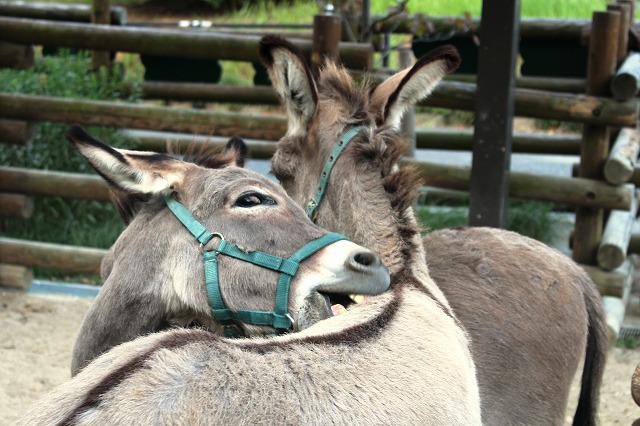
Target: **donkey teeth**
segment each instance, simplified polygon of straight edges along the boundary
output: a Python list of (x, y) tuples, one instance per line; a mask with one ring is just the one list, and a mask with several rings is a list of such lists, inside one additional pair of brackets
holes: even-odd
[(331, 306), (331, 310), (334, 317), (335, 316), (341, 315), (347, 313), (347, 310), (343, 305), (339, 304), (335, 304)]

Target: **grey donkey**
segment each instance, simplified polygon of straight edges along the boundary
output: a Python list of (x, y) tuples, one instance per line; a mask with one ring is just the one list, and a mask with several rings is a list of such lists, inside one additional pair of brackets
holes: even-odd
[[(203, 326), (215, 333), (224, 334), (223, 324), (212, 316), (201, 261), (192, 257), (198, 255), (198, 244), (169, 212), (158, 193), (180, 190), (179, 194), (195, 215), (208, 218), (206, 224), (222, 235), (233, 234), (235, 244), (245, 249), (290, 254), (295, 245), (327, 233), (316, 226), (309, 226), (308, 221), (297, 205), (292, 205), (281, 189), (236, 166), (244, 161), (244, 147), (233, 139), (222, 155), (193, 155), (202, 167), (159, 154), (112, 149), (93, 139), (80, 128), (75, 128), (68, 134), (71, 141), (117, 193), (118, 206), (128, 226), (112, 247), (102, 264), (103, 286), (83, 321), (73, 352), (72, 370), (74, 374), (94, 358), (112, 347), (141, 335), (165, 329), (172, 325), (186, 326), (193, 323)], [(300, 278), (296, 275), (292, 281), (291, 301), (293, 328), (300, 329), (326, 316), (326, 297), (353, 293), (378, 293), (389, 281), (388, 273), (376, 254), (347, 241), (338, 241), (301, 264)], [(229, 275), (220, 285), (222, 296), (232, 310), (245, 306), (263, 310), (274, 303), (276, 278), (271, 278), (274, 272), (255, 267), (253, 280), (247, 280), (245, 263), (223, 255), (219, 262), (221, 271)], [(274, 332), (273, 327), (239, 322), (240, 334), (246, 336), (262, 335)], [(204, 180), (212, 167), (219, 169), (211, 182)]]
[[(441, 294), (427, 275), (424, 259), (415, 248), (420, 245), (418, 229), (409, 216), (404, 224), (406, 253), (405, 267), (392, 275), (390, 290), (353, 307), (343, 315), (330, 316), (323, 285), (335, 275), (362, 284), (351, 289), (360, 292), (373, 281), (370, 277), (357, 278), (342, 266), (357, 248), (349, 245), (310, 257), (297, 285), (292, 282), (291, 315), (298, 318), (306, 303), (318, 304), (316, 322), (291, 333), (268, 338), (230, 339), (202, 329), (175, 329), (143, 336), (115, 347), (88, 364), (72, 379), (35, 404), (20, 424), (102, 425), (107, 424), (230, 424), (234, 425), (279, 424), (365, 425), (384, 424), (480, 425), (480, 404), (475, 372), (466, 336)], [(108, 182), (129, 193), (145, 193), (151, 198), (138, 206), (135, 216), (114, 247), (109, 279), (117, 277), (136, 284), (136, 289), (170, 293), (163, 299), (181, 306), (196, 305), (204, 317), (210, 310), (204, 290), (192, 284), (204, 280), (199, 246), (157, 197), (170, 191), (203, 225), (250, 250), (267, 250), (284, 257), (304, 241), (323, 234), (281, 190), (266, 178), (233, 166), (210, 169), (150, 154), (116, 151), (76, 132), (70, 136), (80, 151)], [(242, 293), (229, 298), (228, 306), (268, 309), (274, 292), (268, 285), (277, 277), (263, 272), (255, 283), (255, 267), (235, 268), (220, 258), (220, 281), (228, 284), (222, 294)], [(150, 248), (161, 247), (162, 255), (149, 255)], [(372, 293), (379, 292), (385, 283), (377, 282)], [(156, 282), (171, 283), (173, 288), (158, 287)], [(242, 218), (242, 227), (234, 219)]]
[[(419, 247), (410, 248), (421, 254), (425, 250), (429, 273), (470, 335), (481, 395), (483, 423), (489, 425), (563, 425), (571, 383), (583, 356), (582, 386), (574, 425), (593, 425), (596, 421), (598, 398), (608, 346), (607, 330), (600, 296), (590, 278), (571, 259), (541, 243), (515, 233), (493, 228), (457, 228), (427, 233)], [(379, 253), (392, 274), (405, 269), (406, 247), (399, 243), (407, 232), (399, 218), (413, 217), (414, 189), (419, 181), (409, 168), (399, 169), (397, 163), (407, 144), (397, 131), (403, 113), (429, 94), (443, 77), (457, 68), (460, 58), (452, 46), (437, 49), (420, 58), (413, 66), (390, 77), (381, 83), (356, 85), (346, 69), (328, 62), (315, 80), (301, 56), (289, 42), (277, 37), (264, 37), (260, 47), (261, 58), (269, 73), (275, 90), (282, 100), (288, 116), (288, 129), (272, 159), (272, 170), (290, 196), (308, 210), (321, 226), (345, 234), (357, 242)], [(353, 132), (352, 138), (338, 157), (335, 151), (347, 132)], [(317, 192), (324, 184), (325, 189), (321, 203)], [(329, 176), (325, 176), (327, 163), (333, 166)]]

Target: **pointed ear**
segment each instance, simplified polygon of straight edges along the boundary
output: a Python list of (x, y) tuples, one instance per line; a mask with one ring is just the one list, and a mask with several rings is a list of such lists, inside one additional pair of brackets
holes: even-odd
[(235, 136), (230, 138), (225, 147), (223, 154), (230, 156), (230, 157), (237, 167), (244, 167), (245, 163), (248, 153), (248, 148), (244, 141), (239, 137)]
[(286, 109), (288, 118), (288, 135), (303, 135), (306, 131), (307, 124), (315, 112), (318, 98), (316, 84), (306, 63), (304, 58), (294, 46), (283, 38), (275, 36), (266, 36), (261, 39), (259, 47), (259, 54), (262, 62), (268, 72), (275, 91), (282, 100)]
[(371, 95), (370, 102), (378, 125), (388, 125), (398, 129), (402, 117), (406, 110), (428, 96), (443, 77), (455, 71), (460, 63), (460, 58), (454, 46), (447, 45), (435, 49), (424, 55), (411, 67), (394, 75), (383, 82), (374, 89)]
[(113, 148), (93, 139), (82, 127), (75, 125), (65, 135), (68, 140), (87, 160), (92, 167), (114, 188), (129, 194), (154, 194), (169, 191), (182, 182), (188, 164), (168, 156), (151, 152), (130, 151)]

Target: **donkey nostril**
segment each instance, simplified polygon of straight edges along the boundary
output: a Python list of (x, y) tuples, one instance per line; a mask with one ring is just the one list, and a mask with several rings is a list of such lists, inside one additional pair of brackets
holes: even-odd
[(351, 263), (356, 267), (366, 267), (366, 268), (370, 267), (375, 266), (380, 263), (379, 259), (377, 255), (371, 252), (359, 252), (354, 254), (351, 258), (352, 262)]

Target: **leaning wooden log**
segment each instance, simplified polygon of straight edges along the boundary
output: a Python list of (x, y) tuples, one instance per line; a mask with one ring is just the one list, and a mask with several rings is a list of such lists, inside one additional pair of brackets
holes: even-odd
[(614, 99), (621, 101), (626, 101), (635, 97), (640, 89), (640, 53), (636, 52), (632, 52), (627, 57), (620, 68), (619, 68), (611, 82), (611, 89)]
[[(267, 86), (237, 86), (218, 84), (192, 83), (164, 82), (155, 82), (145, 81), (141, 86), (143, 99), (155, 99), (179, 101), (199, 101), (219, 103), (227, 103), (273, 105), (279, 105), (280, 103), (275, 93), (271, 87)], [(123, 95), (127, 96), (133, 92), (133, 85), (129, 84), (121, 85)]]
[[(13, 1), (2, 0), (0, 3), (0, 16), (8, 16), (13, 17), (61, 21), (82, 22), (87, 23), (91, 21), (91, 6), (83, 4), (60, 3)], [(125, 25), (127, 22), (127, 12), (125, 7), (119, 6), (112, 6), (110, 11), (111, 21), (111, 25)]]
[(0, 94), (0, 116), (38, 121), (55, 121), (93, 125), (111, 126), (122, 128), (148, 129), (170, 131), (178, 131), (207, 135), (236, 136), (266, 140), (278, 140), (286, 133), (286, 119), (282, 116), (268, 116), (253, 114), (223, 113), (189, 109), (179, 109), (138, 104), (73, 99), (11, 94)]
[(636, 191), (636, 195), (630, 209), (628, 210), (612, 210), (609, 215), (597, 252), (597, 261), (599, 266), (605, 270), (612, 270), (617, 268), (623, 264), (627, 255), (627, 251), (632, 232), (633, 226), (638, 210), (638, 197), (640, 197), (640, 192)]
[[(535, 153), (575, 155), (579, 154), (580, 150), (581, 137), (576, 134), (546, 134), (534, 133), (514, 132), (512, 151), (520, 153)], [(431, 128), (416, 128), (417, 146), (420, 149), (431, 149), (471, 151), (473, 140), (473, 129)]]
[[(0, 26), (3, 40), (19, 43), (55, 45), (59, 47), (82, 48), (100, 50), (129, 52), (168, 57), (199, 59), (212, 59), (259, 62), (258, 49), (259, 36), (227, 34), (216, 32), (169, 30), (160, 31), (147, 28), (121, 27), (105, 25), (90, 25), (4, 17), (0, 17)], [(373, 51), (371, 44), (351, 43), (340, 43), (340, 59), (347, 67), (362, 69), (371, 67)], [(292, 41), (308, 59), (311, 53), (312, 44), (310, 40), (297, 39)]]
[[(586, 86), (586, 80), (581, 78), (547, 77), (523, 76), (516, 78), (516, 88), (531, 89), (553, 92), (576, 93), (584, 93)], [(472, 83), (476, 82), (476, 74), (453, 74), (444, 78), (445, 80)]]
[[(189, 149), (200, 146), (208, 146), (220, 148), (224, 147), (228, 141), (228, 137), (223, 137), (192, 135), (177, 133), (146, 131), (126, 130), (124, 133), (128, 138), (134, 141), (136, 149), (158, 152), (166, 152), (168, 145), (171, 145), (173, 151), (182, 153)], [(244, 139), (245, 144), (249, 147), (249, 158), (267, 160), (276, 152), (276, 143), (249, 139)]]
[(640, 150), (640, 131), (636, 129), (626, 128), (621, 129), (607, 158), (604, 165), (604, 176), (607, 181), (614, 185), (619, 185), (629, 181), (634, 172)]
[(22, 219), (27, 219), (31, 217), (33, 213), (34, 205), (33, 198), (19, 194), (0, 193), (0, 216), (9, 217), (14, 217)]
[(590, 277), (596, 285), (600, 293), (604, 296), (609, 296), (621, 298), (626, 301), (628, 297), (633, 279), (633, 268), (630, 261), (626, 260), (620, 267), (612, 271), (605, 271), (596, 266), (580, 264), (580, 265)]
[(34, 129), (32, 123), (22, 120), (0, 119), (0, 143), (7, 144), (30, 145), (34, 136)]
[(618, 339), (624, 318), (625, 310), (626, 307), (624, 302), (621, 298), (608, 296), (603, 296), (602, 301), (606, 316), (606, 321), (609, 332), (609, 343), (610, 347), (613, 347)]
[(100, 264), (107, 251), (107, 250), (74, 246), (28, 241), (16, 239), (0, 237), (0, 258), (6, 263), (30, 267), (39, 267), (72, 272), (83, 273), (98, 274), (100, 270)]
[[(635, 126), (637, 118), (638, 103), (635, 99), (623, 103), (604, 97), (547, 92), (528, 89), (515, 89), (515, 114), (520, 116), (613, 126)], [(419, 105), (432, 106), (473, 111), (475, 107), (476, 84), (447, 81), (443, 81), (436, 88), (429, 98)]]
[(28, 290), (33, 280), (33, 270), (30, 268), (16, 265), (0, 264), (0, 286), (8, 288), (23, 290)]
[(97, 200), (110, 201), (110, 194), (105, 181), (97, 176), (77, 173), (46, 171), (24, 168), (0, 167), (0, 191), (24, 194), (37, 195), (58, 196), (66, 198)]
[(25, 69), (31, 68), (35, 62), (34, 46), (30, 44), (16, 44), (2, 41), (0, 44), (0, 68)]
[[(634, 193), (634, 187), (630, 185), (615, 187), (595, 180), (531, 174), (518, 172), (510, 172), (509, 196), (524, 199), (600, 208), (629, 210), (633, 201)], [(469, 167), (446, 165), (431, 162), (413, 161), (406, 158), (403, 162), (414, 166), (420, 173), (425, 185), (450, 189), (469, 190), (470, 171)]]

